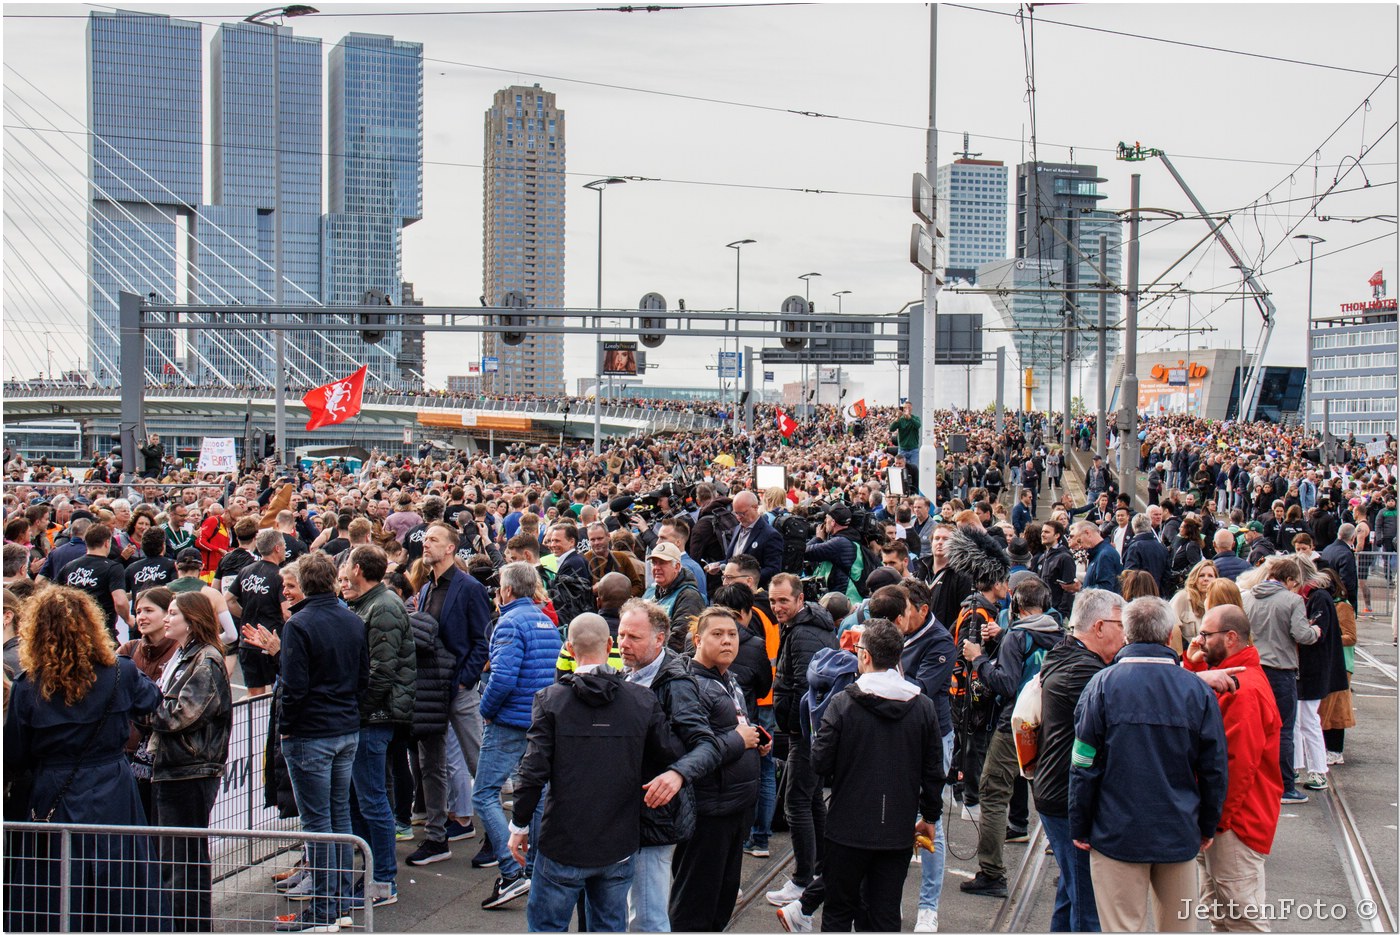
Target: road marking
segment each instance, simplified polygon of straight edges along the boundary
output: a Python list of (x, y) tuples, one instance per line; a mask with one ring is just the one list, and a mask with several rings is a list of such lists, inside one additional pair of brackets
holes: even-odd
[(1358, 680), (1354, 680), (1352, 684), (1387, 691), (1393, 691), (1397, 690), (1397, 686), (1369, 682)]
[(968, 879), (973, 879), (976, 875), (971, 872), (955, 868), (945, 867), (945, 872), (949, 874), (959, 876)]
[(1397, 670), (1396, 666), (1382, 662), (1376, 658), (1373, 654), (1359, 646), (1354, 647), (1356, 656), (1360, 658), (1363, 662), (1378, 670), (1392, 681), (1397, 681)]

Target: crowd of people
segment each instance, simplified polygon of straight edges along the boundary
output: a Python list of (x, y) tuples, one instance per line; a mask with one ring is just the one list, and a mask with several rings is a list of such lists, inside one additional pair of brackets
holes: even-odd
[[(317, 842), (268, 886), (288, 900), (277, 931), (336, 931), (364, 907), (397, 903), (399, 870), (458, 858), (452, 845), (476, 838), (472, 866), (495, 874), (483, 910), (524, 905), (528, 930), (651, 931), (723, 931), (737, 903), (743, 857), (768, 859), (774, 828), (786, 824), (795, 856), (791, 876), (766, 895), (787, 931), (897, 930), (911, 854), (919, 864), (917, 931), (936, 931), (947, 860), (946, 821), (960, 816), (978, 827), (977, 872), (960, 890), (993, 899), (1007, 896), (1007, 848), (1028, 839), (1033, 806), (1060, 868), (1052, 926), (1057, 931), (1140, 930), (1153, 904), (1157, 931), (1194, 929), (1180, 899), (1202, 903), (1221, 929), (1252, 926), (1281, 807), (1327, 789), (1352, 724), (1350, 648), (1375, 588), (1394, 588), (1396, 534), (1395, 443), (1379, 457), (1352, 443), (1322, 464), (1297, 432), (1164, 416), (1081, 471), (1059, 444), (1064, 424), (1042, 413), (939, 412), (925, 424), (908, 408), (871, 410), (859, 421), (830, 406), (792, 428), (763, 408), (752, 434), (701, 432), (613, 440), (596, 456), (588, 443), (394, 459), (375, 451), (359, 472), (332, 463), (210, 477), (169, 462), (153, 435), (143, 447), (149, 469), (120, 483), (99, 474), (48, 487), (36, 466), (5, 456), (4, 543), (6, 819), (207, 829), (228, 754), (234, 674), (250, 695), (273, 695), (264, 774), (265, 803), (309, 832), (356, 833), (371, 847), (373, 873), (365, 880), (347, 847)], [(214, 913), (206, 837), (127, 837), (122, 861), (83, 850), (71, 903), (81, 928), (208, 930)], [(12, 855), (5, 924), (20, 931), (58, 928), (52, 854)], [(1146, 505), (1118, 489), (1118, 464), (1135, 449), (1148, 473)], [(949, 453), (921, 479), (924, 432)], [(783, 483), (758, 488), (755, 464), (782, 465)]]

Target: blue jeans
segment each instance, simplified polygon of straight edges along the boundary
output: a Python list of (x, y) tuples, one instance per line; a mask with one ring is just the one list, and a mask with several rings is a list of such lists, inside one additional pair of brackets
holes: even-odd
[(633, 858), (635, 867), (628, 898), (628, 931), (670, 933), (669, 903), (672, 875), (672, 861), (675, 845), (643, 846)]
[(1042, 814), (1040, 819), (1060, 870), (1056, 888), (1056, 893), (1050, 928), (1053, 932), (1099, 932), (1100, 927), (1090, 869), (1090, 852), (1078, 849), (1072, 843), (1068, 818)]
[(1280, 766), (1284, 793), (1296, 792), (1294, 766), (1294, 734), (1298, 699), (1296, 670), (1264, 667), (1264, 671), (1273, 693), (1282, 722), (1280, 733)]
[(373, 878), (375, 882), (392, 883), (396, 880), (397, 862), (395, 832), (396, 826), (386, 787), (386, 757), (389, 744), (393, 737), (394, 729), (386, 724), (361, 727), (352, 769), (352, 782), (357, 807), (352, 814), (352, 827), (355, 833), (370, 844), (373, 856)]
[(589, 932), (624, 932), (627, 925), (627, 893), (633, 879), (635, 859), (631, 857), (596, 868), (582, 868), (561, 864), (542, 855), (537, 858), (526, 911), (527, 929), (531, 932), (568, 932), (581, 892), (586, 894), (585, 904), (587, 928)]
[(899, 454), (905, 457), (907, 463), (915, 467), (919, 467), (919, 450), (917, 447), (912, 449), (900, 449)]
[[(935, 850), (931, 853), (924, 850), (919, 851), (921, 862), (921, 880), (918, 899), (918, 909), (938, 910), (944, 878), (947, 851), (945, 827), (946, 815), (935, 824)], [(954, 732), (950, 732), (942, 737), (943, 747), (943, 764), (945, 776), (951, 767), (954, 738)]]
[(503, 877), (513, 877), (519, 874), (507, 870), (518, 866), (509, 850), (508, 822), (501, 804), (500, 795), (503, 785), (518, 766), (527, 746), (525, 730), (494, 722), (485, 725), (482, 745), (472, 798), (476, 820), (484, 831), (500, 864)]
[[(767, 847), (771, 836), (772, 821), (776, 808), (777, 801), (776, 762), (770, 749), (769, 754), (761, 758), (761, 767), (759, 793), (750, 840), (755, 845)], [(771, 706), (762, 706), (757, 709), (758, 713), (757, 722), (771, 733), (775, 731), (776, 720)]]
[[(360, 734), (356, 732), (333, 737), (312, 738), (284, 737), (281, 744), (304, 830), (309, 832), (353, 834), (350, 813), (351, 779)], [(307, 857), (312, 873), (314, 895), (308, 908), (316, 921), (332, 921), (348, 910), (353, 864), (353, 850), (350, 844), (334, 844), (318, 841), (307, 844)]]

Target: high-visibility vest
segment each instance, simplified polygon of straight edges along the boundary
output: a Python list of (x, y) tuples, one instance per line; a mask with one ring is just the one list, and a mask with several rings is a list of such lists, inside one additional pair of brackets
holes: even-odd
[[(781, 629), (777, 622), (769, 617), (757, 607), (753, 607), (752, 613), (762, 623), (765, 642), (765, 647), (773, 674), (773, 681), (776, 682), (776, 664), (781, 644)], [(773, 690), (771, 686), (767, 695), (756, 702), (760, 706), (771, 706), (773, 702)]]

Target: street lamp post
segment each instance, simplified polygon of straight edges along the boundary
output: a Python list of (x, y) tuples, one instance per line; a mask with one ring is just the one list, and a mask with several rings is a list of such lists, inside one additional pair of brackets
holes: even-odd
[(838, 315), (842, 313), (842, 300), (844, 295), (851, 294), (851, 290), (842, 290), (831, 294), (838, 299)]
[[(810, 418), (812, 413), (807, 394), (808, 376), (808, 365), (805, 359), (810, 351), (810, 344), (807, 349), (808, 353), (804, 353), (804, 361), (802, 369), (802, 385), (804, 417)], [(810, 280), (815, 277), (819, 277), (823, 274), (817, 272), (808, 272), (797, 277), (805, 282), (805, 297), (810, 311)], [(817, 364), (817, 379), (816, 383), (817, 405), (820, 405), (820, 365)]]
[[(739, 384), (740, 360), (739, 339), (736, 333), (734, 341), (735, 366), (733, 378), (731, 433), (738, 434), (739, 410)], [(740, 281), (742, 248), (746, 245), (757, 243), (755, 239), (742, 239), (726, 244), (726, 247), (735, 250), (736, 266), (736, 288), (735, 311), (737, 316), (741, 308), (740, 299)], [(722, 384), (722, 365), (720, 369)]]
[(603, 192), (610, 185), (625, 184), (625, 179), (613, 177), (591, 181), (582, 186), (596, 192), (598, 197), (597, 275), (595, 308), (599, 311), (595, 319), (595, 326), (598, 330), (595, 336), (595, 372), (593, 449), (595, 456), (601, 454), (601, 403), (603, 372), (603, 357), (601, 343), (602, 272), (603, 238)]
[[(1312, 416), (1312, 383), (1314, 378), (1312, 373), (1313, 353), (1313, 306), (1314, 260), (1316, 245), (1326, 242), (1324, 238), (1310, 234), (1298, 234), (1293, 239), (1307, 241), (1309, 248), (1309, 260), (1307, 326), (1305, 335), (1306, 349), (1306, 357), (1304, 409), (1304, 425), (1305, 435), (1311, 436)], [(1327, 427), (1324, 425), (1324, 438)]]
[[(274, 144), (274, 228), (275, 304), (284, 306), (284, 249), (281, 157), (282, 153), (281, 123), (282, 101), (280, 82), (280, 27), (268, 20), (281, 17), (288, 18), (314, 14), (320, 11), (302, 3), (265, 9), (245, 17), (243, 22), (264, 27), (270, 30), (273, 44), (272, 61)], [(275, 363), (274, 393), (275, 407), (274, 416), (275, 454), (278, 464), (287, 464), (286, 411), (286, 377), (285, 373), (286, 333), (278, 328), (274, 333)]]

